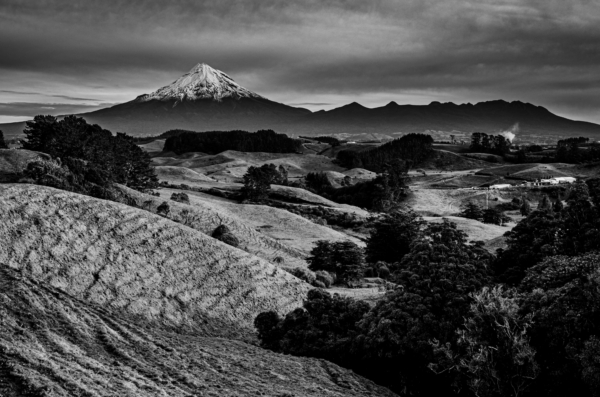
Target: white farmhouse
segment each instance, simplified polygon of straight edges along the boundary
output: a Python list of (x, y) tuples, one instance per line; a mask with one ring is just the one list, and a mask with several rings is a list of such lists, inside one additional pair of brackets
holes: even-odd
[(513, 185), (509, 184), (494, 184), (496, 185), (492, 185), (488, 188), (491, 190), (496, 189), (504, 189), (509, 188)]
[(556, 180), (559, 183), (574, 183), (576, 182), (576, 178), (572, 177), (556, 177), (552, 179)]

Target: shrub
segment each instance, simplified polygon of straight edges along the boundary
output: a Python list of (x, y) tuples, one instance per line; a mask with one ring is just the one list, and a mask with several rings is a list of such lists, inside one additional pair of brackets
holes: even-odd
[(307, 269), (299, 267), (297, 267), (290, 270), (285, 269), (289, 272), (289, 273), (302, 280), (308, 283), (308, 284), (312, 284), (316, 281), (316, 276), (312, 272)]
[(186, 204), (190, 204), (189, 197), (186, 193), (180, 192), (182, 193), (172, 193), (170, 200)]
[(234, 235), (231, 233), (224, 233), (218, 237), (214, 237), (218, 240), (224, 243), (234, 247), (239, 247), (240, 243), (239, 239)]
[(240, 242), (238, 238), (232, 233), (228, 226), (221, 224), (216, 228), (210, 236), (224, 243), (234, 247), (239, 247)]
[(329, 272), (322, 270), (320, 270), (315, 273), (316, 277), (316, 280), (320, 282), (326, 287), (323, 288), (329, 288), (334, 282), (334, 278)]
[(316, 280), (313, 282), (313, 286), (319, 288), (325, 289), (326, 287), (326, 285), (322, 282), (318, 280)]
[(163, 217), (167, 217), (170, 213), (170, 207), (169, 205), (166, 201), (162, 203), (157, 207), (157, 214), (163, 216)]

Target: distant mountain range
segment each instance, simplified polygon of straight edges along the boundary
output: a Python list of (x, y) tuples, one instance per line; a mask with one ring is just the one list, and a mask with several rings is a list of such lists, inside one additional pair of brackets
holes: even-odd
[[(367, 108), (355, 102), (332, 110), (314, 112), (272, 101), (241, 86), (226, 74), (205, 64), (198, 64), (187, 73), (172, 83), (150, 94), (141, 95), (132, 101), (89, 113), (79, 114), (89, 122), (98, 124), (112, 131), (126, 132), (132, 135), (155, 135), (171, 129), (184, 129), (196, 131), (225, 130), (239, 129), (253, 131), (260, 129), (273, 129), (279, 132), (297, 135), (381, 133), (386, 134), (418, 132), (440, 132), (469, 134), (476, 131), (494, 133), (508, 130), (519, 124), (518, 136), (586, 136), (600, 139), (600, 125), (588, 122), (570, 120), (556, 115), (542, 107), (518, 101), (510, 102), (499, 100), (470, 104), (461, 104), (432, 102), (428, 105), (399, 105), (393, 101), (383, 107)], [(24, 123), (0, 124), (0, 129), (10, 136), (19, 133), (24, 127)]]

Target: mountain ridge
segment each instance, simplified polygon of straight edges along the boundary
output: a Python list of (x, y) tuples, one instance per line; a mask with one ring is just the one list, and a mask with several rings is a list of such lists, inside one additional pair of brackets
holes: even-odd
[[(387, 134), (440, 131), (448, 133), (457, 132), (467, 134), (474, 132), (499, 133), (519, 124), (520, 137), (550, 137), (554, 139), (572, 136), (600, 137), (600, 125), (591, 122), (574, 120), (559, 116), (544, 107), (517, 100), (510, 102), (501, 99), (474, 103), (432, 102), (427, 105), (399, 104), (393, 101), (383, 106), (369, 108), (356, 101), (330, 110), (310, 111), (270, 100), (241, 86), (226, 74), (203, 63), (199, 63), (173, 82), (149, 94), (140, 95), (131, 101), (95, 111), (77, 115), (114, 132), (125, 132), (131, 135), (157, 135), (172, 128), (196, 131), (247, 130), (271, 129), (292, 135), (349, 134), (378, 133)], [(26, 123), (12, 123), (0, 125), (8, 137), (20, 134)]]

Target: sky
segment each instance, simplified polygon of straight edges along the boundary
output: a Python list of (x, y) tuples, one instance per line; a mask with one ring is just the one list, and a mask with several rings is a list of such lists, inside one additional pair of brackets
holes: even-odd
[(600, 123), (600, 0), (297, 0), (293, 1), (277, 0), (108, 0), (98, 1), (46, 0), (0, 0), (0, 122), (22, 121), (38, 114), (64, 114), (84, 112), (125, 102), (171, 83), (198, 63), (205, 63), (230, 75), (237, 83), (274, 101), (316, 110), (335, 108), (355, 101), (372, 108), (394, 101), (400, 104), (427, 104), (433, 101), (461, 103), (500, 99), (522, 101), (540, 105), (563, 117)]

